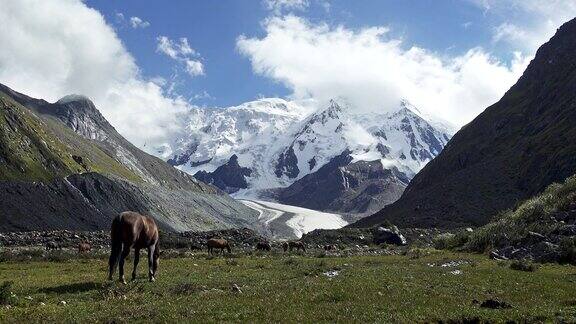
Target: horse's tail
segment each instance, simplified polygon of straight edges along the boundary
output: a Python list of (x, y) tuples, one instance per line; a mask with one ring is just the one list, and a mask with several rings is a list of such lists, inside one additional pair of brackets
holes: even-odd
[(117, 263), (119, 259), (122, 248), (122, 240), (121, 235), (122, 227), (121, 229), (122, 214), (121, 214), (114, 218), (112, 222), (110, 234), (111, 240), (111, 252), (109, 260), (109, 280), (112, 280), (112, 276)]
[(122, 214), (121, 214), (114, 218), (112, 222), (110, 236), (111, 234), (111, 246), (114, 251), (114, 247), (118, 247), (117, 246), (122, 244), (121, 237), (121, 228)]

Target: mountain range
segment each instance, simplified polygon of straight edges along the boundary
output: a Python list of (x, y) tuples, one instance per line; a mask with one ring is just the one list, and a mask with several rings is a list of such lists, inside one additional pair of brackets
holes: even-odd
[(178, 141), (169, 163), (205, 182), (214, 185), (238, 198), (275, 200), (281, 203), (325, 211), (356, 214), (369, 214), (398, 199), (412, 177), (425, 165), (440, 153), (453, 134), (453, 128), (426, 117), (407, 101), (403, 99), (393, 110), (365, 111), (351, 105), (344, 100), (332, 100), (325, 105), (307, 102), (289, 101), (277, 98), (267, 98), (224, 109), (193, 109), (189, 116), (187, 135)]

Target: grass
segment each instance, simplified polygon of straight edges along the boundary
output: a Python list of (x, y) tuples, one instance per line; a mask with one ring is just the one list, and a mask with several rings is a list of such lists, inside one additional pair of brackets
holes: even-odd
[[(0, 282), (13, 282), (2, 295), (17, 295), (14, 300), (8, 299), (12, 307), (0, 306), (0, 322), (123, 322), (140, 321), (171, 322), (175, 321), (218, 322), (385, 322), (461, 321), (467, 319), (498, 321), (512, 320), (551, 321), (559, 319), (576, 320), (576, 269), (572, 266), (544, 265), (535, 272), (519, 272), (479, 255), (443, 251), (424, 255), (416, 259), (405, 256), (326, 256), (322, 258), (294, 255), (238, 255), (233, 259), (220, 257), (206, 258), (205, 254), (161, 260), (157, 283), (147, 283), (145, 276), (145, 261), (140, 264), (139, 280), (125, 285), (106, 282), (106, 263), (104, 259), (81, 259), (62, 262), (33, 261), (0, 263)], [(510, 304), (513, 308), (493, 310), (480, 308), (478, 303), (490, 298), (495, 298)], [(438, 265), (461, 260), (467, 261), (454, 267), (443, 267)], [(325, 275), (329, 271), (338, 274), (331, 278)], [(461, 270), (461, 274), (451, 274), (456, 269)], [(242, 292), (231, 289), (235, 284)]]

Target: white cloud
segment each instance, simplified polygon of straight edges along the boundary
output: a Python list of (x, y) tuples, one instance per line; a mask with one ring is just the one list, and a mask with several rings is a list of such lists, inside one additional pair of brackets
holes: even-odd
[(493, 40), (496, 42), (504, 42), (528, 54), (534, 54), (538, 48), (552, 37), (559, 26), (576, 16), (576, 1), (572, 0), (469, 0), (485, 10), (485, 14), (493, 15), (503, 21), (493, 29)]
[(16, 90), (32, 96), (54, 101), (65, 95), (74, 93), (86, 95), (92, 99), (103, 114), (115, 127), (119, 132), (141, 147), (146, 143), (146, 147), (151, 150), (154, 146), (167, 141), (180, 131), (179, 116), (187, 110), (187, 102), (177, 97), (170, 97), (166, 95), (160, 83), (146, 79), (141, 74), (133, 58), (99, 12), (88, 7), (80, 0), (45, 1), (41, 0), (0, 0), (0, 81)]
[[(280, 14), (284, 11), (297, 10), (302, 10), (306, 9), (309, 5), (309, 0), (264, 0), (263, 3), (267, 9), (272, 11), (276, 14)], [(329, 7), (329, 4), (325, 4)]]
[(203, 65), (201, 62), (193, 60), (186, 60), (185, 62), (186, 66), (185, 67), (186, 71), (189, 75), (193, 77), (195, 76), (204, 75), (204, 72)]
[(157, 51), (164, 54), (173, 59), (184, 64), (184, 70), (192, 77), (204, 75), (204, 65), (199, 59), (199, 54), (193, 49), (189, 45), (187, 38), (184, 37), (179, 39), (179, 41), (174, 41), (165, 36), (159, 36), (157, 39)]
[(145, 28), (150, 26), (150, 23), (147, 21), (145, 21), (138, 17), (134, 16), (130, 18), (130, 23), (133, 29), (141, 28)]
[(331, 27), (325, 24), (314, 25), (299, 17), (288, 16), (268, 19), (265, 24), (266, 35), (261, 38), (240, 37), (236, 43), (240, 52), (250, 58), (255, 72), (280, 82), (290, 89), (295, 99), (312, 98), (322, 101), (337, 97), (344, 97), (355, 106), (364, 109), (388, 110), (397, 108), (400, 98), (406, 98), (425, 112), (459, 125), (468, 122), (488, 106), (497, 101), (522, 73), (528, 61), (524, 56), (517, 54), (511, 65), (507, 66), (479, 48), (475, 48), (458, 57), (445, 58), (418, 47), (405, 48), (401, 40), (389, 37), (387, 27), (371, 27), (355, 31), (342, 27)]

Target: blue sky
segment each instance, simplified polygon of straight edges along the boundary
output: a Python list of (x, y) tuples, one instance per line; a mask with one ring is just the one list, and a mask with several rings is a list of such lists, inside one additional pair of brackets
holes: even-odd
[[(237, 51), (236, 41), (239, 36), (259, 37), (265, 34), (261, 23), (272, 14), (265, 3), (259, 0), (251, 1), (171, 1), (168, 6), (164, 2), (135, 0), (119, 1), (88, 0), (87, 5), (100, 11), (115, 29), (145, 75), (152, 77), (159, 76), (176, 83), (176, 92), (189, 98), (196, 104), (214, 106), (231, 106), (263, 96), (287, 96), (291, 91), (279, 83), (253, 73), (249, 60)], [(306, 10), (294, 10), (295, 14), (314, 22), (326, 22), (332, 25), (342, 25), (352, 29), (373, 26), (389, 26), (392, 36), (404, 39), (407, 46), (416, 45), (444, 55), (460, 55), (473, 47), (483, 46), (505, 61), (510, 61), (510, 47), (492, 43), (492, 29), (502, 18), (495, 14), (486, 14), (485, 10), (472, 2), (457, 0), (423, 0), (389, 1), (376, 0), (340, 1), (325, 2), (311, 1)], [(198, 52), (205, 67), (205, 76), (189, 77), (179, 65), (169, 58), (156, 51), (157, 39), (161, 34), (175, 40), (186, 36), (191, 47)], [(151, 24), (145, 28), (131, 28), (129, 17), (138, 17)], [(123, 14), (124, 20), (118, 20), (118, 14)], [(210, 97), (201, 99), (205, 91)], [(329, 8), (325, 7), (324, 3), (329, 3)]]
[(282, 97), (288, 100), (312, 102), (320, 110), (330, 98), (343, 98), (357, 111), (388, 111), (397, 109), (401, 99), (409, 101), (429, 116), (462, 126), (495, 102), (516, 82), (540, 45), (547, 41), (561, 24), (576, 16), (576, 0), (237, 0), (175, 1), (128, 0), (120, 1), (88, 0), (0, 0), (0, 82), (32, 96), (52, 101), (73, 93), (88, 96), (118, 131), (138, 146), (152, 153), (182, 137), (190, 123), (190, 111), (207, 107), (226, 107), (263, 97)]

